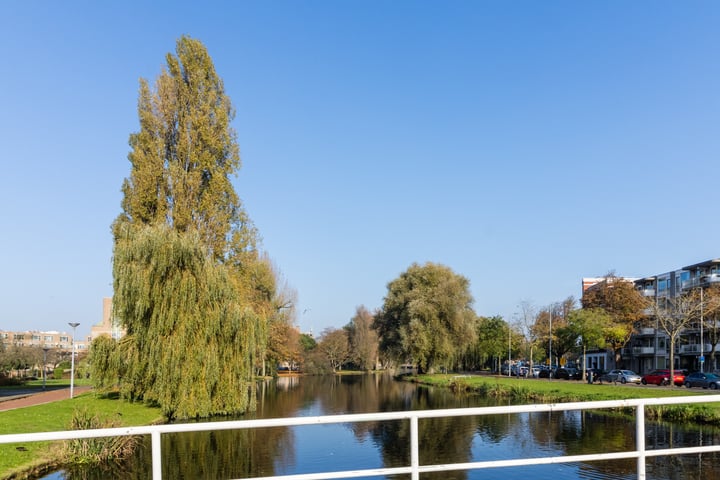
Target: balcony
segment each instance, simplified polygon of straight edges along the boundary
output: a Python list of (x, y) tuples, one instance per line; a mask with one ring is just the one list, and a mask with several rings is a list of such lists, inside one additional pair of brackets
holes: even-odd
[(639, 290), (642, 296), (647, 297), (654, 297), (655, 295), (655, 289), (653, 288), (647, 288)]
[(643, 347), (633, 347), (632, 349), (632, 353), (634, 356), (647, 355), (653, 355), (655, 352), (655, 347), (651, 346), (647, 346)]
[(703, 287), (718, 283), (720, 283), (720, 273), (711, 273), (709, 274), (701, 275), (698, 277), (692, 278), (683, 282), (682, 283), (682, 289), (689, 289), (699, 287)]
[[(686, 345), (681, 345), (679, 348), (679, 353), (686, 355), (700, 355), (701, 353), (700, 344), (690, 344)], [(712, 349), (712, 345), (705, 343), (703, 351), (705, 353), (710, 353)]]
[(638, 335), (655, 335), (656, 332), (654, 328), (650, 327), (643, 327), (639, 329), (638, 330)]

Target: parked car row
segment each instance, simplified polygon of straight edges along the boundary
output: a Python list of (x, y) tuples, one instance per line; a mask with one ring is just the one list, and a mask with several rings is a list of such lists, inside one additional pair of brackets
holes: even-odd
[[(657, 369), (641, 376), (633, 371), (624, 369), (616, 369), (605, 372), (595, 369), (587, 369), (588, 382), (594, 381), (626, 384), (631, 383), (637, 384), (666, 386), (670, 384), (671, 369)], [(573, 380), (581, 380), (583, 376), (582, 370), (570, 366), (562, 367), (534, 366), (532, 367), (513, 367), (510, 371), (510, 375), (532, 376), (536, 378), (547, 378)], [(720, 375), (712, 373), (696, 372), (688, 374), (686, 370), (679, 369), (673, 372), (673, 384), (677, 386), (709, 388), (714, 390), (720, 388)]]
[(551, 378), (573, 380), (578, 380), (582, 379), (582, 371), (576, 368), (572, 367), (560, 367), (554, 368), (544, 367), (540, 367), (537, 377), (540, 378)]

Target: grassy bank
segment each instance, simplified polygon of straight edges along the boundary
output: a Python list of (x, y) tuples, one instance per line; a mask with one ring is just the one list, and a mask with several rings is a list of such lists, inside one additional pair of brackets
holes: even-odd
[[(406, 381), (452, 389), (457, 392), (475, 393), (486, 397), (497, 398), (506, 398), (518, 403), (552, 403), (615, 400), (634, 398), (658, 398), (709, 394), (709, 390), (696, 389), (648, 387), (633, 385), (595, 384), (573, 381), (550, 381), (542, 379), (522, 379), (498, 376), (472, 375), (435, 374), (429, 375), (403, 376)], [(647, 418), (672, 421), (690, 421), (720, 426), (720, 403), (709, 404), (675, 405), (647, 407), (646, 412)]]
[[(0, 412), (0, 434), (23, 433), (69, 430), (74, 412), (81, 409), (99, 417), (116, 420), (120, 426), (146, 425), (161, 422), (163, 418), (160, 410), (137, 404), (132, 404), (112, 398), (96, 396), (92, 393), (85, 393), (74, 398), (41, 405)], [(57, 465), (58, 447), (50, 442), (31, 442), (33, 443), (0, 445), (0, 479), (25, 478), (28, 473), (45, 471), (53, 468)]]

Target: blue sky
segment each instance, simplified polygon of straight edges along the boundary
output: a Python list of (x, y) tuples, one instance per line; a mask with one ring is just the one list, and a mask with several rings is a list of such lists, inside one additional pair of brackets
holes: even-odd
[(120, 185), (129, 172), (127, 136), (138, 129), (136, 108), (139, 77), (154, 80), (182, 33), (200, 39), (207, 47), (237, 111), (235, 122), (243, 164), (234, 185), (263, 238), (263, 246), (299, 297), (297, 322), (303, 331), (346, 325), (359, 305), (381, 307), (387, 284), (414, 263), (439, 262), (470, 279), (477, 314), (513, 318), (522, 300), (540, 307), (580, 294), (581, 278), (613, 272), (627, 276), (651, 275), (720, 256), (720, 224), (717, 220), (720, 137), (720, 6), (717, 2), (635, 1), (532, 1), (484, 1), (62, 2), (4, 2), (0, 7), (0, 213), (0, 329), (69, 330), (67, 322), (80, 321), (79, 335), (101, 320), (102, 297), (112, 295), (110, 224), (120, 210)]

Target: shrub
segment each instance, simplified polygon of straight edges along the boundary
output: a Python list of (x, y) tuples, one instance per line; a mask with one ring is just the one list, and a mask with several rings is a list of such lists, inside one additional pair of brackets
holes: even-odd
[[(86, 464), (102, 464), (125, 459), (131, 455), (139, 441), (138, 437), (128, 436), (120, 436), (116, 437), (106, 437), (70, 440), (65, 442), (62, 457), (64, 463), (69, 465)], [(70, 429), (77, 430), (107, 428), (113, 428), (119, 426), (119, 422), (108, 419), (102, 419), (95, 415), (90, 414), (85, 408), (73, 412)]]

